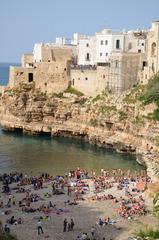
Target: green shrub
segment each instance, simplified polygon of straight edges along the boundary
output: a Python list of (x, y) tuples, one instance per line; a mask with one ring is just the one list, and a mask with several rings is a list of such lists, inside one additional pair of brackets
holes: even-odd
[(104, 113), (109, 113), (113, 111), (117, 111), (116, 106), (101, 106), (99, 110), (101, 113), (106, 114)]
[(148, 84), (147, 84), (146, 88), (141, 95), (140, 94), (139, 100), (143, 102), (143, 104), (147, 105), (151, 103), (155, 103), (156, 104), (158, 108), (155, 110), (154, 111), (151, 116), (152, 119), (155, 120), (159, 121), (159, 74), (157, 74), (152, 78), (150, 79)]
[(141, 95), (139, 98), (145, 105), (150, 103), (155, 102), (159, 107), (159, 74), (157, 74), (152, 78), (150, 79), (148, 84), (147, 85), (145, 90)]
[(55, 97), (60, 98), (64, 98), (63, 93), (61, 92), (59, 93), (53, 93), (52, 95), (53, 99)]
[(97, 101), (101, 100), (101, 96), (99, 95), (98, 95), (92, 99), (92, 102), (95, 103)]
[(157, 193), (156, 194), (153, 201), (153, 212), (156, 217), (159, 217), (159, 192)]
[(159, 107), (155, 110), (154, 111), (152, 117), (153, 119), (159, 121)]
[(159, 136), (156, 136), (155, 139), (156, 144), (159, 146)]
[(88, 100), (86, 98), (82, 98), (83, 99), (80, 99), (79, 103), (82, 107), (86, 102)]
[(49, 103), (51, 102), (47, 103), (47, 105), (46, 106), (50, 108), (56, 109), (56, 105), (53, 103)]
[(123, 120), (127, 119), (127, 114), (125, 112), (121, 111), (117, 112), (119, 113), (119, 121), (123, 121)]
[(144, 120), (142, 116), (136, 116), (134, 121), (132, 122), (135, 124), (144, 124)]
[(147, 229), (145, 230), (140, 230), (137, 234), (136, 232), (136, 236), (141, 238), (143, 240), (152, 240), (159, 239), (159, 230)]
[(127, 94), (123, 100), (124, 101), (129, 104), (134, 104), (138, 99), (138, 98), (143, 90), (145, 89), (145, 86), (143, 85), (134, 85), (134, 86), (129, 94)]
[(98, 126), (98, 122), (97, 119), (91, 119), (90, 121), (90, 125), (92, 125), (94, 127)]
[(68, 93), (70, 93), (78, 96), (79, 97), (85, 95), (83, 93), (77, 90), (71, 86), (70, 86), (63, 92)]

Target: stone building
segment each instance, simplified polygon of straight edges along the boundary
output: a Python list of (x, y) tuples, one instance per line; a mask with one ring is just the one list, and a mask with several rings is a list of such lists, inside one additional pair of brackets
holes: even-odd
[(34, 55), (31, 53), (26, 53), (22, 55), (21, 62), (22, 67), (33, 67), (34, 63)]
[(137, 30), (133, 31), (129, 31), (125, 34), (124, 47), (124, 51), (126, 52), (141, 53), (145, 53), (146, 51), (146, 40), (148, 32), (144, 30)]
[(39, 89), (43, 92), (52, 93), (58, 93), (63, 91), (68, 87), (70, 79), (70, 62), (72, 58), (72, 53), (71, 49), (59, 47), (53, 47), (49, 48), (49, 47), (42, 46), (41, 57), (41, 62), (36, 62), (35, 60), (32, 64), (32, 58), (29, 58), (27, 54), (23, 56), (22, 60), (22, 66), (20, 67), (10, 67), (10, 72), (9, 85), (12, 87), (19, 84), (25, 82), (23, 83), (35, 82), (35, 87)]
[(88, 67), (88, 66), (86, 67), (82, 67), (80, 68), (78, 67), (71, 69), (71, 85), (83, 93), (87, 96), (94, 96), (99, 94), (104, 90), (106, 89), (108, 77), (109, 69), (110, 68), (97, 66), (92, 67)]
[(146, 52), (146, 56), (144, 61), (143, 62), (143, 70), (141, 78), (141, 80), (143, 83), (147, 83), (150, 78), (159, 71), (159, 21), (153, 21), (152, 26), (152, 27), (148, 32), (147, 38), (146, 41), (146, 48), (147, 48)]

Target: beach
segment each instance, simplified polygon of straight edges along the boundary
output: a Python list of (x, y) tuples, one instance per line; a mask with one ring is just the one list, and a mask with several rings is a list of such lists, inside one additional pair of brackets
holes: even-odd
[[(79, 179), (75, 176), (55, 178), (48, 176), (45, 179), (45, 176), (39, 178), (35, 177), (31, 179), (37, 181), (30, 183), (30, 177), (26, 176), (17, 182), (13, 182), (8, 185), (10, 189), (10, 193), (2, 192), (0, 198), (1, 205), (0, 212), (0, 219), (4, 226), (7, 221), (11, 233), (17, 236), (18, 240), (35, 239), (50, 239), (54, 240), (63, 239), (81, 239), (82, 233), (86, 233), (91, 240), (91, 227), (95, 228), (96, 239), (111, 239), (126, 240), (134, 234), (134, 232), (142, 228), (144, 224), (151, 224), (154, 226), (157, 224), (156, 219), (146, 210), (145, 214), (134, 214), (130, 217), (119, 214), (118, 210), (121, 203), (121, 198), (126, 199), (125, 192), (125, 187), (119, 190), (119, 184), (115, 182), (112, 176), (107, 176), (106, 181), (108, 185), (102, 189), (96, 183), (96, 189), (93, 187), (94, 179), (90, 178)], [(66, 217), (68, 224), (72, 218), (74, 222), (74, 230), (63, 232), (63, 222)], [(40, 218), (44, 234), (38, 235), (37, 227), (37, 223)], [(131, 194), (134, 187), (134, 182), (129, 182), (128, 187)], [(137, 198), (141, 197), (143, 192), (134, 192), (133, 198)], [(103, 220), (109, 218), (109, 222), (101, 225), (99, 223), (99, 219)], [(13, 215), (16, 221), (12, 224), (8, 222), (8, 221)], [(38, 185), (37, 179), (42, 179), (42, 186)], [(97, 183), (102, 178), (96, 176), (95, 178)], [(63, 185), (59, 182), (68, 179)], [(19, 218), (21, 219), (21, 224), (17, 223)], [(4, 185), (1, 181), (1, 190)], [(143, 199), (145, 206), (146, 204), (145, 199)]]

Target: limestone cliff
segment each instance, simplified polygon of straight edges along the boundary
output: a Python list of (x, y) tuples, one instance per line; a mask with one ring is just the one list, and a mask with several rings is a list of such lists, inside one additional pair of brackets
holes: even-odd
[[(22, 84), (15, 88), (7, 88), (1, 97), (0, 104), (0, 122), (3, 127), (10, 130), (20, 129), (25, 133), (39, 134), (43, 132), (48, 133), (53, 136), (57, 135), (79, 137), (91, 143), (106, 147), (111, 147), (123, 152), (130, 152), (138, 155), (138, 160), (142, 155), (142, 159), (146, 164), (150, 175), (156, 178), (159, 178), (159, 163), (158, 158), (159, 146), (159, 122), (147, 117), (157, 108), (154, 102), (144, 106), (137, 98), (143, 90), (143, 86), (137, 86), (129, 94), (118, 96), (106, 93), (99, 95), (94, 98), (86, 98), (83, 96), (78, 97), (78, 96), (67, 93), (50, 95), (48, 96), (34, 88), (34, 83), (29, 84)], [(145, 152), (150, 152), (152, 153), (145, 155)], [(152, 154), (157, 156), (152, 158)]]

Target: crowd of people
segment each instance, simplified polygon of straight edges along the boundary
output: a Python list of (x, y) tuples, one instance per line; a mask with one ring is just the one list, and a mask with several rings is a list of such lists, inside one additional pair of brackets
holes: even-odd
[[(111, 201), (116, 208), (116, 212), (121, 218), (130, 219), (137, 215), (145, 215), (147, 212), (146, 206), (142, 194), (145, 190), (147, 185), (151, 180), (146, 174), (146, 171), (142, 171), (135, 174), (130, 173), (130, 171), (125, 172), (119, 169), (118, 170), (108, 171), (101, 169), (101, 174), (97, 176), (95, 171), (88, 173), (87, 169), (78, 168), (75, 170), (71, 170), (62, 176), (60, 175), (54, 177), (47, 173), (43, 173), (37, 176), (29, 176), (25, 174), (16, 172), (14, 173), (0, 175), (0, 180), (3, 184), (2, 190), (2, 194), (9, 197), (7, 203), (1, 200), (0, 205), (0, 209), (4, 209), (4, 214), (9, 215), (11, 214), (11, 208), (16, 205), (21, 212), (30, 213), (38, 212), (43, 213), (47, 216), (51, 213), (59, 214), (68, 212), (67, 206), (78, 205), (82, 201)], [(59, 195), (62, 194), (66, 194), (66, 199), (64, 202), (64, 207), (59, 208), (51, 201), (54, 195)], [(10, 229), (9, 225), (16, 224), (22, 224), (23, 220), (21, 218), (15, 219), (13, 215), (11, 218), (7, 219), (5, 226), (6, 232), (11, 230)], [(70, 223), (65, 217), (63, 224), (63, 232), (73, 231), (75, 223), (72, 217)], [(99, 217), (97, 224), (100, 226), (111, 224), (110, 218), (102, 219)], [(44, 229), (43, 231), (41, 220), (39, 219), (37, 224), (38, 234), (44, 234)], [(82, 233), (77, 239), (87, 239), (88, 235), (86, 233)], [(17, 201), (15, 193), (22, 194), (23, 197)], [(42, 197), (39, 193), (40, 189), (46, 190)], [(39, 202), (38, 207), (32, 206), (32, 204)], [(50, 199), (50, 200), (46, 205), (45, 199)], [(51, 192), (48, 191), (48, 186), (51, 186)], [(93, 226), (92, 228), (92, 237), (93, 235)], [(15, 186), (11, 186), (13, 182)]]

